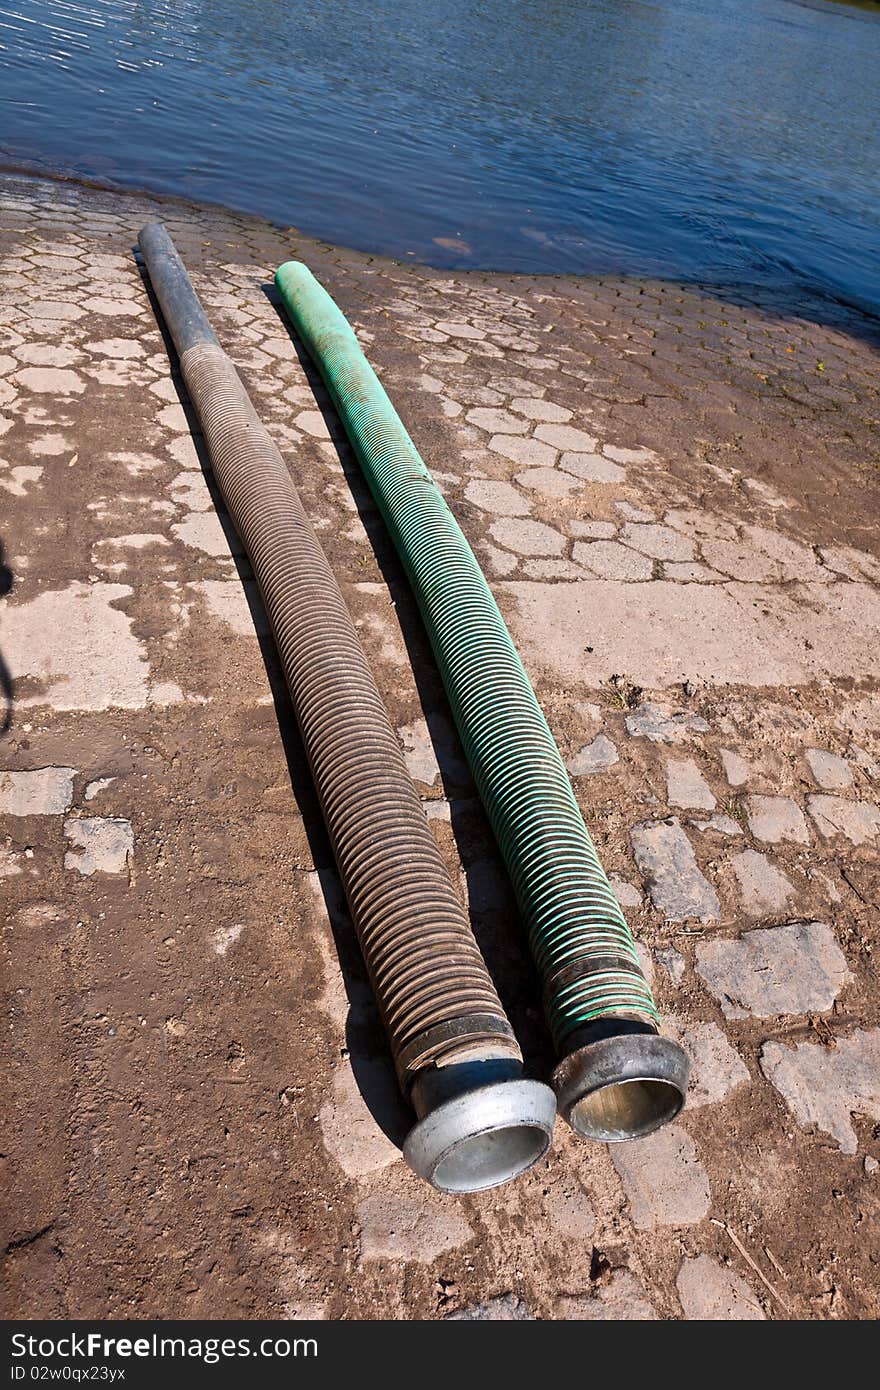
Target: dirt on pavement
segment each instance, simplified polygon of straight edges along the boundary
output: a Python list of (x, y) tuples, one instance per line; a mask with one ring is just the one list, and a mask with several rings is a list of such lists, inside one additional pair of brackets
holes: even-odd
[[(827, 301), (644, 281), (449, 274), (332, 248), (244, 217), (158, 200), (7, 177), (0, 184), (1, 685), (8, 708), (0, 748), (0, 882), (6, 1013), (3, 1179), (4, 1313), (29, 1318), (867, 1318), (879, 1312), (880, 1026), (876, 969), (880, 896), (880, 531), (878, 325)], [(280, 260), (304, 258), (345, 310), (486, 569), (573, 777), (573, 785), (644, 956), (667, 1027), (695, 1059), (690, 1104), (673, 1126), (630, 1146), (588, 1145), (558, 1123), (552, 1154), (519, 1182), (472, 1198), (439, 1196), (409, 1174), (398, 1152), (407, 1124), (251, 575), (227, 517), (132, 246), (150, 216), (166, 220), (215, 326), (283, 453), (351, 607), (405, 753), (534, 1075), (552, 1065), (537, 986), (510, 894), (400, 568), (330, 409), (292, 341), (270, 285)]]

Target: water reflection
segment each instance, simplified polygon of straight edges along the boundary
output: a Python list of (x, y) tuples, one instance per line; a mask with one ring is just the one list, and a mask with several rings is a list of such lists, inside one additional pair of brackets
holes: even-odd
[(5, 157), (246, 208), (334, 241), (436, 261), (542, 271), (632, 271), (711, 281), (801, 276), (845, 297), (880, 305), (875, 246), (880, 228), (880, 114), (876, 100), (880, 28), (873, 13), (824, 0), (487, 0), (370, 0), (105, 0), (0, 3), (0, 100)]

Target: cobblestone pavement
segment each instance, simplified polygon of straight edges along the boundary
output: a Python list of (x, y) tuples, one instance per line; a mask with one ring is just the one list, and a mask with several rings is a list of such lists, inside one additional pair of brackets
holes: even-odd
[[(877, 1315), (880, 1166), (880, 1031), (875, 960), (880, 879), (878, 352), (870, 325), (836, 306), (660, 283), (451, 275), (348, 253), (231, 214), (6, 178), (0, 202), (0, 485), (3, 553), (2, 681), (9, 709), (0, 750), (0, 841), (11, 1092), (5, 1156), (6, 1311), (53, 1317), (853, 1318)], [(588, 1146), (559, 1125), (554, 1153), (519, 1183), (469, 1199), (441, 1198), (413, 1179), (399, 1157), (403, 1114), (249, 572), (221, 506), (131, 247), (141, 222), (164, 215), (216, 326), (286, 457), (351, 606), (444, 854), (459, 878), (490, 965), (535, 1071), (550, 1065), (536, 989), (502, 872), (451, 727), (435, 670), (392, 552), (324, 400), (300, 362), (267, 283), (280, 259), (304, 257), (346, 310), (485, 566), (559, 741), (581, 803), (652, 975), (666, 1025), (695, 1059), (690, 1106), (675, 1125), (631, 1146)]]

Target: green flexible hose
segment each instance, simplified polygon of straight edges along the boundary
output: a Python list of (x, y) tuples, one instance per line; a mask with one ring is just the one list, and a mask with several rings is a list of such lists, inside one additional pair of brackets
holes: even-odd
[(500, 612), (472, 550), (361, 349), (347, 319), (304, 264), (289, 261), (278, 269), (275, 280), (290, 319), (323, 377), (417, 597), (466, 753), (507, 867), (543, 983), (546, 1015), (558, 1049), (576, 1031), (610, 1018), (634, 1021), (637, 1030), (655, 1032), (659, 1016), (630, 932), (581, 815), (561, 756)]

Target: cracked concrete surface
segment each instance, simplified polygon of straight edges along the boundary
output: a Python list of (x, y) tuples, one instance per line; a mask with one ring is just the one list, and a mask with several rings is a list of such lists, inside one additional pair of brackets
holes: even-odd
[[(880, 1310), (870, 1233), (878, 1202), (877, 909), (880, 902), (878, 359), (871, 326), (841, 307), (730, 288), (712, 292), (661, 282), (445, 274), (326, 247), (225, 212), (5, 177), (0, 198), (0, 456), (3, 689), (13, 696), (0, 746), (0, 876), (10, 1017), (5, 1306), (23, 1316), (641, 1318), (871, 1317)], [(517, 1184), (472, 1198), (439, 1198), (410, 1177), (399, 1155), (406, 1122), (247, 564), (220, 504), (193, 419), (131, 251), (138, 226), (164, 216), (215, 324), (289, 465), (345, 593), (438, 837), (535, 1074), (552, 1060), (509, 889), (455, 737), (431, 656), (391, 548), (323, 395), (304, 371), (267, 284), (281, 259), (305, 258), (347, 312), (490, 577), (572, 775), (575, 792), (653, 978), (661, 1012), (695, 1058), (690, 1104), (674, 1126), (631, 1146), (587, 1146), (559, 1125), (552, 1154)]]

